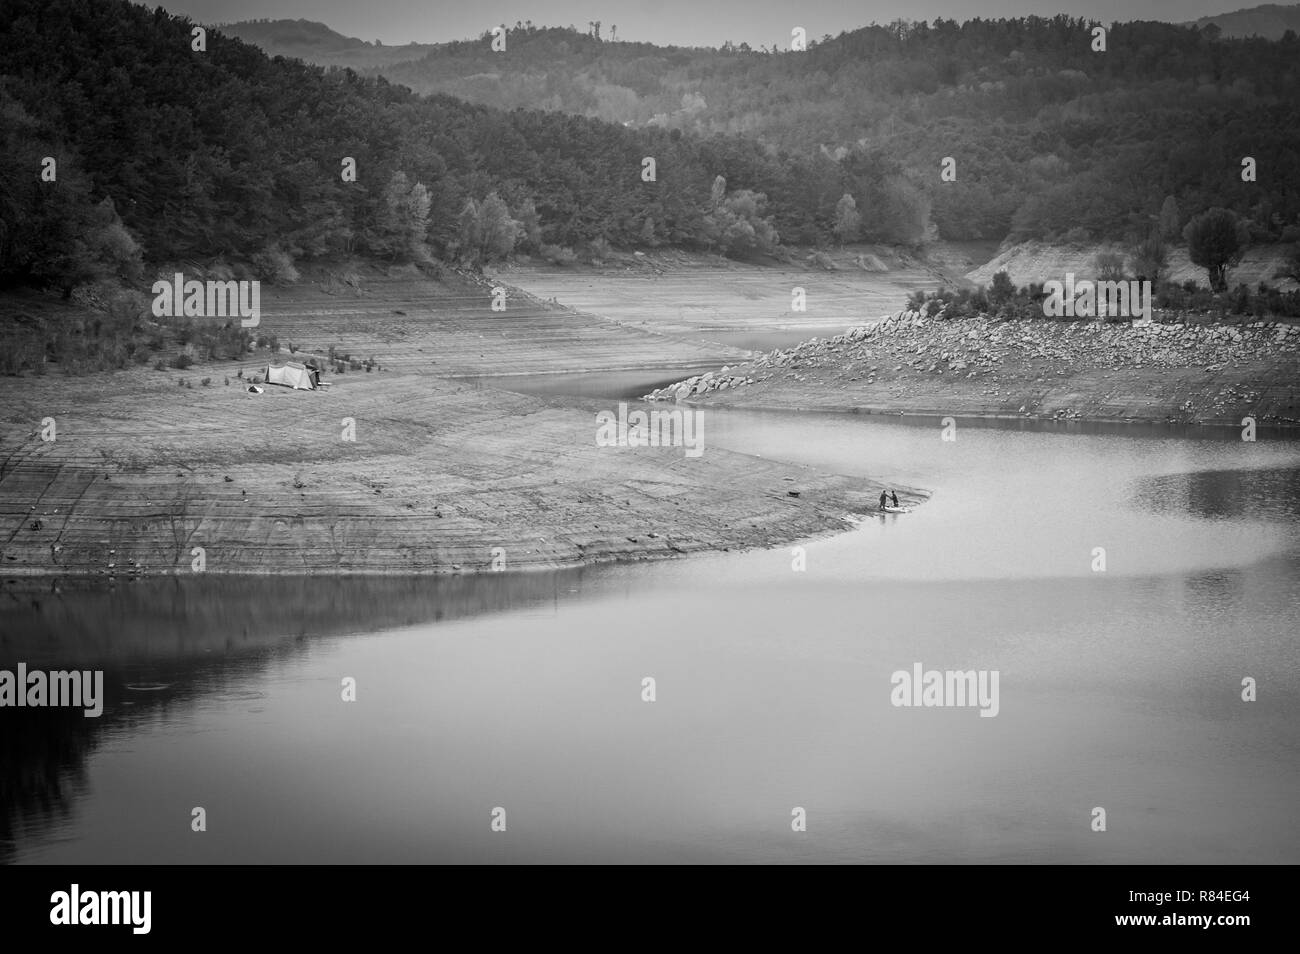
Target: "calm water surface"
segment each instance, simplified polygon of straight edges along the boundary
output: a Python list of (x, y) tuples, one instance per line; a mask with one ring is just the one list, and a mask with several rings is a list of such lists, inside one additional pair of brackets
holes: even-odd
[[(7, 710), (0, 756), (0, 860), (41, 863), (451, 861), (1300, 862), (1300, 650), (1300, 443), (1144, 428), (1103, 433), (959, 426), (955, 443), (940, 442), (938, 423), (708, 410), (705, 443), (934, 491), (918, 510), (806, 545), (807, 571), (793, 572), (791, 548), (568, 572), (438, 580), (159, 581), (98, 590), (5, 583), (0, 658), (37, 665), (105, 668), (110, 700), (102, 719), (48, 710)], [(919, 661), (927, 668), (1000, 670), (1000, 715), (981, 719), (975, 710), (893, 708), (890, 675)], [(191, 807), (207, 809), (208, 832), (190, 832)], [(807, 833), (790, 831), (792, 807), (808, 810)], [(1258, 680), (1258, 702), (1240, 701), (1244, 676)], [(357, 702), (340, 701), (342, 678), (357, 679)], [(640, 701), (644, 676), (657, 679), (657, 702)], [(1095, 806), (1107, 809), (1107, 832), (1089, 830)], [(506, 808), (507, 832), (490, 832), (490, 813)], [(1106, 549), (1106, 572), (1092, 571), (1095, 547)]]

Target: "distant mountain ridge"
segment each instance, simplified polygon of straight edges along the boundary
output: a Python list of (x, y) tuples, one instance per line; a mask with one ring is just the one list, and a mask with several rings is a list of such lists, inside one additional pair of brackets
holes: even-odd
[(1288, 5), (1266, 4), (1250, 8), (1200, 18), (1193, 23), (1200, 29), (1212, 24), (1220, 28), (1224, 37), (1241, 38), (1254, 36), (1272, 40), (1281, 39), (1288, 29), (1300, 33), (1300, 4)]
[[(297, 57), (318, 65), (335, 65), (362, 68), (413, 61), (462, 41), (432, 44), (414, 42), (402, 45), (387, 45), (341, 34), (322, 22), (300, 19), (259, 19), (216, 24), (226, 34), (260, 47), (268, 54)], [(1212, 24), (1219, 27), (1225, 37), (1259, 37), (1273, 40), (1280, 39), (1288, 29), (1300, 32), (1300, 4), (1264, 4), (1253, 7), (1208, 16), (1176, 25), (1202, 27)], [(658, 47), (664, 51), (674, 47)]]
[[(1156, 21), (1119, 22), (1109, 27), (1106, 56), (1092, 51), (1092, 20), (1064, 16), (985, 20), (874, 24), (833, 37), (811, 38), (804, 53), (725, 44), (720, 48), (662, 47), (581, 30), (522, 22), (508, 25), (507, 50), (494, 52), (485, 33), (469, 40), (414, 47), (345, 46), (337, 33), (314, 34), (293, 22), (260, 26), (268, 52), (295, 54), (319, 36), (317, 60), (407, 87), (419, 95), (440, 94), (507, 112), (524, 109), (596, 119), (634, 129), (656, 128), (703, 137), (738, 137), (806, 158), (822, 156), (850, 167), (863, 155), (884, 159), (909, 180), (907, 205), (924, 210), (912, 235), (916, 242), (936, 234), (953, 241), (1128, 235), (1149, 231), (1167, 200), (1173, 198), (1179, 226), (1197, 212), (1218, 204), (1250, 216), (1264, 238), (1275, 240), (1300, 228), (1300, 196), (1285, 185), (1300, 174), (1300, 42), (1290, 33), (1277, 40), (1224, 37), (1221, 32)], [(854, 194), (864, 224), (897, 216)], [(1248, 156), (1269, 173), (1257, 182), (1240, 179), (1241, 159)], [(960, 169), (952, 182), (939, 180), (943, 157), (953, 157)], [(393, 63), (378, 60), (403, 51), (424, 54)], [(237, 25), (228, 32), (252, 42), (257, 38)]]
[[(1150, 20), (1112, 25), (1102, 57), (1093, 50), (1092, 22), (1067, 16), (876, 25), (811, 43), (805, 52), (656, 47), (563, 28), (511, 27), (508, 51), (494, 52), (484, 36), (438, 47), (423, 58), (390, 67), (323, 69), (209, 29), (204, 56), (193, 56), (190, 20), (123, 0), (6, 0), (0, 33), (0, 153), (13, 160), (0, 166), (0, 283), (77, 285), (86, 276), (175, 260), (247, 262), (269, 276), (289, 275), (295, 263), (342, 253), (395, 261), (492, 261), (516, 249), (562, 265), (580, 253), (596, 260), (612, 248), (686, 247), (743, 257), (772, 253), (780, 246), (1037, 240), (1070, 244), (1178, 239), (1190, 218), (1218, 206), (1242, 216), (1256, 243), (1300, 240), (1300, 39), (1229, 39)], [(308, 20), (251, 24), (282, 51), (328, 46), (338, 55), (387, 55), (391, 49), (346, 38)], [(58, 158), (58, 189), (44, 189), (31, 174), (48, 157)]]
[(304, 19), (262, 19), (214, 25), (224, 33), (258, 47), (270, 56), (278, 55), (300, 59), (320, 66), (348, 66), (358, 69), (380, 66), (421, 58), (435, 49), (435, 45), (412, 43), (400, 46), (384, 46), (377, 41), (368, 41), (339, 33), (323, 23)]

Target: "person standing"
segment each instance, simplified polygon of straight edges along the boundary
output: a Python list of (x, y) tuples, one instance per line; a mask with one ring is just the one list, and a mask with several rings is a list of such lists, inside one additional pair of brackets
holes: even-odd
[(880, 496), (879, 503), (879, 508), (882, 512), (885, 509), (887, 500), (887, 495), (886, 491), (882, 489)]
[(896, 492), (891, 490), (890, 495), (893, 507), (898, 508), (899, 506), (899, 502), (897, 497)]

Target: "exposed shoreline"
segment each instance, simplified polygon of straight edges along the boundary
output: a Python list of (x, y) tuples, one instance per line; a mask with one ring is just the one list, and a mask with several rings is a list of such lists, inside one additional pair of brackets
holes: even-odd
[[(0, 379), (0, 577), (89, 577), (118, 580), (197, 573), (260, 576), (415, 576), (561, 568), (673, 557), (688, 553), (777, 547), (850, 529), (846, 515), (866, 512), (882, 488), (881, 483), (709, 447), (700, 458), (686, 457), (681, 447), (599, 447), (595, 414), (611, 402), (531, 397), (455, 380), (511, 368), (513, 374), (680, 364), (704, 366), (728, 354), (519, 299), (504, 314), (492, 313), (487, 283), (371, 274), (361, 294), (327, 295), (309, 285), (267, 290), (262, 329), (299, 348), (276, 362), (323, 352), (328, 345), (379, 361), (377, 372), (327, 375), (332, 388), (314, 393), (273, 387), (255, 396), (242, 387), (269, 355), (161, 372), (141, 367), (74, 378), (58, 374)], [(915, 505), (926, 493), (897, 486), (900, 498)], [(56, 421), (56, 440), (41, 441), (42, 420)], [(345, 418), (353, 422), (355, 440), (343, 438)]]
[(1260, 322), (1246, 326), (1207, 326), (1172, 323), (1144, 327), (1090, 322), (943, 320), (902, 312), (827, 339), (810, 341), (655, 390), (646, 400), (753, 409), (850, 413), (890, 416), (1130, 424), (1171, 424), (1241, 429), (1244, 417), (1254, 418), (1258, 431), (1289, 431), (1300, 426), (1300, 326)]
[[(276, 362), (336, 350), (377, 359), (378, 372), (332, 375), (328, 391), (245, 393), (243, 383), (272, 356), (264, 350), (243, 360), (158, 372), (143, 367), (72, 378), (56, 375), (0, 379), (0, 578), (80, 577), (116, 581), (194, 573), (194, 547), (203, 547), (204, 573), (226, 576), (429, 576), (557, 569), (674, 557), (690, 553), (779, 547), (852, 529), (848, 516), (872, 513), (882, 483), (710, 447), (700, 459), (687, 458), (680, 447), (598, 447), (595, 414), (616, 401), (519, 395), (471, 379), (725, 366), (660, 394), (688, 406), (877, 416), (1239, 427), (1242, 414), (1257, 414), (1260, 430), (1293, 428), (1300, 381), (1296, 337), (1278, 328), (1157, 332), (1118, 365), (1111, 350), (1132, 328), (1045, 322), (967, 324), (900, 316), (766, 355), (665, 334), (659, 327), (582, 312), (512, 289), (505, 313), (491, 310), (493, 280), (453, 277), (440, 282), (403, 270), (368, 268), (358, 282), (324, 280), (266, 291), (263, 329), (298, 349), (273, 356)], [(929, 497), (921, 488), (893, 487), (908, 507)], [(39, 423), (51, 416), (59, 424), (57, 441), (42, 442)], [(1177, 366), (1182, 355), (1204, 359), (1208, 346), (1216, 364)], [(1094, 365), (1085, 367), (1062, 357), (1079, 345)], [(344, 418), (355, 422), (355, 441), (340, 438)]]
[[(997, 422), (1016, 421), (1035, 424), (1130, 425), (1155, 425), (1239, 431), (1243, 425), (1226, 420), (1172, 421), (1166, 418), (1132, 416), (1055, 418), (1015, 413), (980, 413), (967, 410), (908, 408), (889, 406), (833, 406), (810, 403), (799, 405), (786, 405), (740, 402), (718, 402), (688, 398), (679, 403), (693, 407), (732, 406), (739, 410), (788, 414), (833, 414), (856, 415), (897, 420), (944, 418), (950, 415), (958, 420)], [(1291, 436), (1294, 429), (1300, 429), (1300, 422), (1269, 422), (1257, 425), (1258, 434), (1273, 431)]]

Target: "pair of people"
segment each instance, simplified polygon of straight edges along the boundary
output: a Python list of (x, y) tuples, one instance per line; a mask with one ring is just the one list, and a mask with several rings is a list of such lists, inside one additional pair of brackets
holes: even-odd
[(891, 491), (887, 492), (882, 490), (880, 497), (880, 504), (879, 508), (881, 511), (885, 510), (887, 502), (887, 497), (892, 500), (892, 506), (896, 508), (899, 506), (898, 500), (896, 492)]

